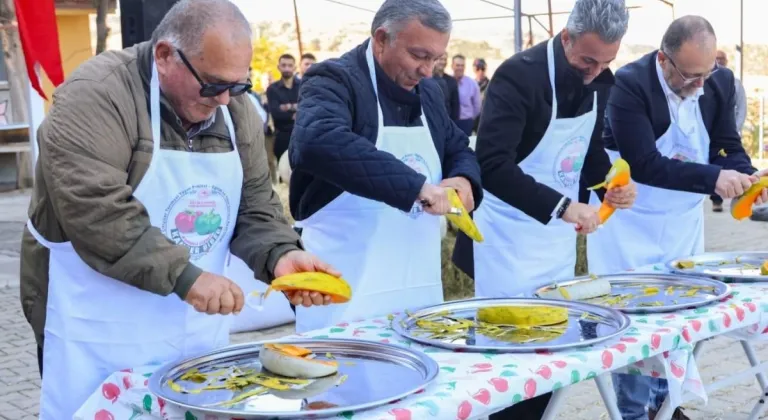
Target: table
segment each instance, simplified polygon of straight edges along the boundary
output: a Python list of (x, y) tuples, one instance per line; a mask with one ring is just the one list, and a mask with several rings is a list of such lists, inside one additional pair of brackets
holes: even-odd
[[(315, 338), (356, 338), (377, 341), (416, 348), (427, 353), (440, 364), (440, 373), (435, 382), (422, 392), (378, 408), (354, 413), (344, 413), (338, 418), (373, 419), (480, 418), (526, 399), (552, 391), (556, 392), (547, 414), (553, 418), (567, 386), (586, 380), (596, 379), (602, 395), (611, 410), (612, 390), (606, 389), (607, 374), (619, 372), (668, 378), (669, 384), (669, 406), (677, 407), (686, 393), (706, 401), (707, 395), (700, 378), (694, 355), (694, 345), (716, 335), (736, 333), (739, 340), (762, 334), (768, 325), (768, 284), (732, 285), (734, 292), (730, 298), (703, 308), (668, 314), (633, 316), (633, 324), (624, 336), (610, 342), (565, 352), (528, 354), (460, 353), (420, 345), (393, 333), (386, 317), (343, 323), (327, 329), (293, 336)], [(105, 419), (226, 420), (197, 413), (179, 410), (152, 396), (147, 389), (147, 379), (159, 365), (130, 368), (110, 375), (85, 403), (74, 417), (79, 420)], [(653, 265), (635, 271), (664, 271), (663, 266)]]

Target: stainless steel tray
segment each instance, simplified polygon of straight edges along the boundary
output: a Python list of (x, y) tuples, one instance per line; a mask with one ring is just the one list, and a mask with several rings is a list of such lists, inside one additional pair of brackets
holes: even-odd
[[(609, 298), (602, 297), (594, 298), (580, 301), (598, 305), (611, 307), (630, 314), (655, 313), (671, 312), (708, 305), (725, 298), (731, 294), (730, 286), (720, 281), (705, 277), (676, 274), (650, 273), (622, 273), (613, 275), (596, 276), (607, 281), (611, 284), (611, 294)], [(580, 277), (575, 279), (556, 284), (561, 287), (591, 280), (593, 277)], [(555, 284), (537, 289), (534, 294), (538, 296), (545, 291), (555, 289)], [(656, 288), (659, 292), (651, 294), (643, 293), (649, 288)], [(659, 306), (650, 306), (658, 301)], [(692, 296), (685, 295), (691, 292)], [(620, 298), (627, 295), (625, 299)]]
[[(149, 380), (149, 390), (155, 395), (176, 406), (206, 414), (247, 419), (286, 419), (335, 416), (343, 412), (359, 411), (386, 404), (422, 390), (435, 379), (439, 371), (439, 365), (424, 353), (403, 347), (375, 342), (352, 339), (297, 340), (268, 341), (231, 346), (180, 362), (170, 363), (157, 370)], [(338, 375), (315, 380), (309, 384), (299, 385), (304, 388), (285, 391), (274, 391), (244, 399), (231, 407), (225, 407), (220, 404), (259, 386), (253, 384), (241, 391), (219, 390), (205, 390), (198, 393), (183, 393), (173, 389), (169, 379), (186, 391), (205, 387), (205, 384), (179, 380), (181, 376), (195, 368), (204, 373), (237, 367), (241, 369), (253, 369), (257, 372), (262, 372), (258, 357), (260, 345), (268, 342), (289, 343), (311, 349), (319, 360), (327, 359), (328, 353), (339, 362)], [(390, 382), (385, 378), (397, 378)]]
[[(622, 335), (630, 325), (630, 320), (627, 315), (615, 309), (579, 302), (543, 299), (519, 298), (478, 298), (444, 303), (419, 309), (414, 312), (401, 314), (392, 321), (392, 327), (398, 334), (423, 344), (447, 349), (474, 352), (493, 351), (515, 353), (525, 353), (539, 351), (558, 351), (596, 344)], [(497, 339), (480, 331), (475, 327), (464, 328), (461, 332), (463, 336), (458, 338), (432, 338), (417, 326), (416, 321), (440, 319), (446, 315), (454, 319), (463, 319), (475, 322), (476, 313), (479, 308), (505, 305), (552, 306), (568, 308), (569, 318), (565, 331), (548, 340), (525, 342), (511, 342)]]
[[(750, 251), (746, 252), (728, 252), (706, 253), (684, 258), (676, 259), (667, 263), (667, 268), (672, 272), (677, 273), (706, 276), (727, 282), (735, 283), (768, 282), (768, 276), (761, 275), (759, 267), (764, 261), (768, 260), (768, 252), (759, 252)], [(681, 261), (689, 261), (695, 264), (693, 268), (688, 269), (677, 267)]]

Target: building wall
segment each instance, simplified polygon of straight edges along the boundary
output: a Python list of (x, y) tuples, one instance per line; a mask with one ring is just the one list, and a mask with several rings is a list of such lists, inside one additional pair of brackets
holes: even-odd
[[(90, 19), (88, 10), (69, 10), (65, 11), (57, 11), (57, 20), (59, 41), (64, 73), (66, 77), (82, 63), (93, 56), (93, 52), (91, 43)], [(54, 89), (53, 84), (45, 77), (43, 85), (47, 97), (51, 99)], [(50, 105), (50, 102), (45, 103), (46, 113)]]

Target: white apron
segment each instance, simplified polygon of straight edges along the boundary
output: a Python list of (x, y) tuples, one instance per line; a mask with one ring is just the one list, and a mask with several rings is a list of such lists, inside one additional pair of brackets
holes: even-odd
[[(546, 226), (486, 191), (483, 202), (474, 213), (474, 219), (485, 240), (481, 243), (473, 242), (475, 297), (506, 297), (528, 295), (538, 286), (574, 277), (576, 257), (576, 235), (575, 226), (553, 217)], [(594, 93), (592, 111), (575, 118), (557, 118), (557, 98), (555, 82), (553, 39), (548, 41), (547, 52), (549, 77), (552, 89), (552, 115), (550, 123), (539, 144), (519, 165), (523, 172), (531, 176), (538, 182), (551, 187), (575, 202), (578, 198), (580, 173), (595, 125), (597, 114), (597, 92)]]
[[(424, 213), (420, 205), (416, 203), (409, 214), (382, 203), (345, 192), (307, 219), (295, 224), (302, 229), (302, 239), (306, 249), (339, 270), (352, 287), (352, 298), (348, 303), (323, 306), (297, 307), (296, 332), (302, 332), (327, 327), (341, 322), (364, 318), (442, 302), (440, 218)], [(376, 148), (394, 155), (427, 177), (427, 182), (438, 184), (442, 179), (441, 163), (422, 110), (422, 127), (384, 127), (381, 105), (377, 99), (378, 119), (378, 133)], [(366, 54), (373, 90), (378, 94), (373, 56), (370, 41)]]
[[(637, 183), (637, 197), (632, 208), (616, 211), (603, 227), (587, 237), (588, 270), (595, 274), (611, 274), (650, 264), (666, 262), (673, 259), (704, 252), (704, 201), (707, 195), (659, 188)], [(670, 105), (670, 128), (655, 142), (659, 151), (663, 157), (699, 163), (707, 163), (710, 138), (702, 119), (698, 101), (700, 93), (686, 100), (695, 102), (680, 107), (680, 116), (676, 118)], [(612, 161), (620, 157), (618, 152), (607, 150)], [(594, 193), (590, 195), (592, 203), (599, 205), (599, 201)], [(666, 91), (666, 83), (659, 72), (659, 79)]]
[[(156, 362), (166, 362), (227, 345), (229, 341), (229, 317), (199, 313), (176, 295), (162, 296), (145, 291), (98, 273), (81, 260), (70, 242), (52, 243), (44, 239), (28, 220), (27, 226), (37, 240), (50, 250), (49, 284), (44, 341), (44, 375), (42, 381), (40, 420), (69, 419), (106, 378), (115, 371)], [(154, 144), (152, 159), (146, 174), (132, 196), (145, 206), (152, 226), (160, 229), (172, 241), (189, 246), (192, 263), (204, 270), (217, 274), (223, 273), (240, 202), (243, 174), (230, 115), (226, 107), (220, 107), (231, 135), (234, 151), (226, 153), (194, 153), (161, 149), (158, 70), (154, 66), (150, 88), (152, 133)], [(190, 223), (190, 217), (196, 213), (197, 217), (208, 215), (207, 223)], [(218, 228), (212, 213), (221, 217)]]

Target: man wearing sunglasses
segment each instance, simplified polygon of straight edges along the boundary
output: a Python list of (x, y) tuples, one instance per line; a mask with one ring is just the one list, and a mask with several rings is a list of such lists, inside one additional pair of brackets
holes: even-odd
[[(756, 181), (756, 172), (743, 148), (734, 120), (734, 75), (729, 69), (716, 67), (716, 36), (710, 23), (700, 16), (686, 16), (673, 21), (662, 39), (661, 48), (617, 70), (615, 84), (608, 101), (603, 139), (610, 158), (623, 157), (630, 165), (633, 179), (637, 184), (637, 199), (632, 208), (616, 212), (603, 228), (592, 234), (587, 240), (589, 272), (596, 274), (613, 273), (653, 263), (661, 263), (678, 258), (704, 252), (703, 203), (708, 195), (715, 193), (726, 199), (739, 196)], [(614, 375), (614, 384), (622, 417), (626, 420), (652, 419), (667, 395), (667, 380), (642, 376)], [(673, 419), (687, 418), (678, 408)]]
[[(134, 366), (176, 360), (228, 344), (231, 318), (223, 315), (240, 312), (245, 300), (240, 288), (223, 274), (231, 253), (245, 261), (260, 280), (302, 271), (335, 271), (301, 249), (300, 239), (283, 217), (283, 210), (271, 186), (260, 118), (245, 93), (251, 86), (247, 78), (251, 55), (251, 29), (239, 9), (227, 0), (183, 0), (173, 5), (154, 32), (151, 40), (120, 51), (107, 51), (82, 64), (56, 92), (53, 104), (39, 131), (40, 153), (21, 257), (21, 296), (23, 308), (41, 347), (43, 374), (40, 419), (69, 419), (109, 373)], [(324, 304), (323, 296), (307, 297), (307, 304)]]

